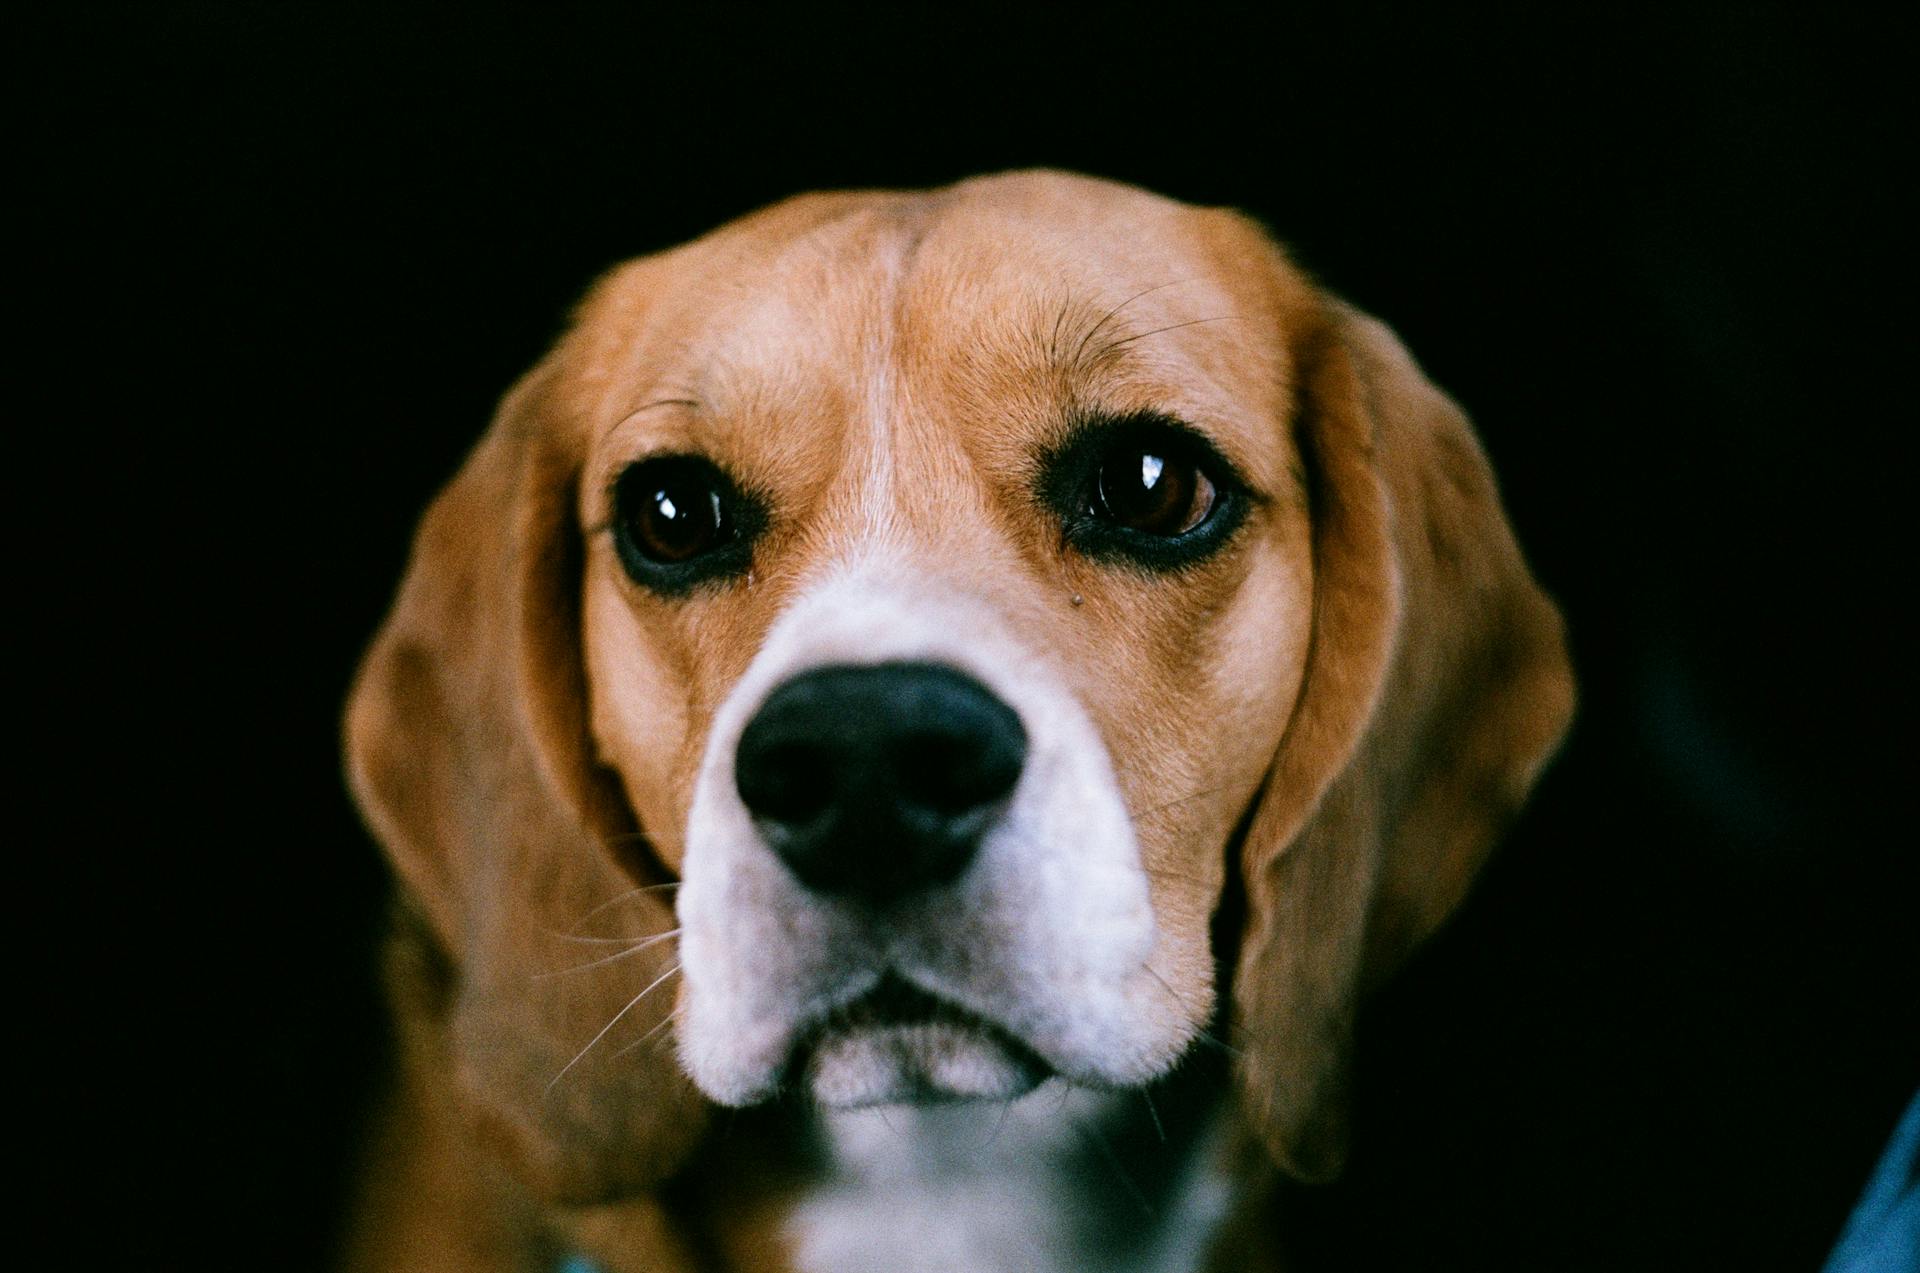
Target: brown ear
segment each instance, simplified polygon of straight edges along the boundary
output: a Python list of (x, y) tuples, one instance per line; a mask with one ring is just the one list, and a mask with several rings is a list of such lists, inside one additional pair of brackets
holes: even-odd
[(353, 794), (453, 972), (440, 1029), (475, 1135), (506, 1149), (522, 1178), (550, 1200), (586, 1202), (644, 1189), (669, 1171), (701, 1128), (700, 1103), (663, 1043), (621, 1051), (665, 1020), (676, 988), (668, 982), (627, 1010), (635, 995), (666, 976), (678, 957), (670, 940), (594, 969), (560, 973), (624, 948), (567, 940), (581, 926), (639, 940), (674, 926), (667, 892), (639, 892), (608, 846), (632, 821), (609, 775), (595, 765), (585, 719), (586, 688), (580, 649), (580, 546), (574, 511), (583, 421), (570, 418), (569, 347), (565, 343), (509, 393), (488, 433), (423, 519), (399, 596), (362, 666), (346, 712), (347, 765)]
[(1575, 695), (1558, 613), (1527, 572), (1503, 513), (1490, 469), (1459, 409), (1427, 381), (1389, 330), (1365, 316), (1330, 302), (1296, 354), (1304, 388), (1300, 443), (1312, 475), (1315, 583), (1311, 651), (1302, 689), (1247, 835), (1242, 863), (1249, 913), (1233, 987), (1242, 1053), (1237, 1072), (1243, 1108), (1278, 1163), (1298, 1178), (1323, 1181), (1338, 1173), (1346, 1152), (1345, 1083), (1357, 995), (1396, 964), (1457, 905), (1506, 819), (1516, 811), (1566, 728)]

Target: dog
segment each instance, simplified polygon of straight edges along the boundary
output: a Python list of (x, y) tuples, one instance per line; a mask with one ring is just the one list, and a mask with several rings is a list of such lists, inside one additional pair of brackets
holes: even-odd
[(1281, 1179), (1328, 1179), (1345, 1152), (1345, 1078), (1356, 1002), (1451, 913), (1565, 731), (1575, 697), (1559, 614), (1525, 568), (1471, 427), (1383, 325), (1320, 291), (1251, 219), (1083, 176), (1027, 171), (920, 193), (825, 193), (793, 198), (601, 279), (423, 519), (399, 595), (360, 670), (345, 716), (349, 785), (399, 884), (387, 964), (398, 1035), (395, 1088), (369, 1160), (348, 1264), (363, 1269), (991, 1269), (1275, 1269), (1269, 1203)]

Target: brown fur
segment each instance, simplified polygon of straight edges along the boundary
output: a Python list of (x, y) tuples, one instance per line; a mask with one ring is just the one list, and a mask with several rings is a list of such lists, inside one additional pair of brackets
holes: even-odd
[[(876, 537), (907, 546), (932, 577), (995, 599), (1008, 625), (1075, 693), (1101, 732), (1135, 822), (1159, 926), (1195, 939), (1159, 975), (1197, 1028), (1211, 1019), (1216, 985), (1204, 933), (1234, 868), (1250, 910), (1233, 967), (1235, 1083), (1244, 1124), (1286, 1172), (1315, 1180), (1337, 1172), (1344, 1145), (1342, 1088), (1355, 999), (1449, 914), (1564, 729), (1573, 697), (1557, 613), (1528, 576), (1469, 425), (1383, 327), (1317, 292), (1251, 222), (1084, 178), (1030, 172), (923, 194), (846, 194), (792, 199), (682, 248), (619, 268), (596, 288), (555, 350), (509, 394), (491, 430), (423, 522), (400, 598), (361, 670), (346, 720), (352, 790), (394, 863), (404, 900), (400, 964), (443, 964), (444, 986), (423, 994), (418, 972), (395, 977), (406, 1048), (393, 1128), (377, 1161), (357, 1258), (361, 1267), (527, 1267), (556, 1241), (585, 1243), (620, 1268), (690, 1267), (744, 1241), (774, 1247), (780, 1184), (756, 1185), (753, 1227), (695, 1215), (659, 1193), (701, 1144), (708, 1110), (663, 1048), (590, 1047), (558, 1085), (551, 1081), (639, 989), (674, 966), (664, 941), (612, 977), (543, 989), (535, 977), (578, 959), (562, 936), (626, 889), (673, 880), (706, 725), (783, 606), (831, 563)], [(1260, 496), (1233, 544), (1198, 569), (1154, 579), (1074, 557), (1031, 495), (1034, 461), (1072, 409), (1161, 410), (1202, 425)], [(611, 478), (638, 452), (696, 446), (773, 499), (777, 512), (744, 585), (667, 602), (628, 582), (605, 533)], [(623, 936), (667, 931), (675, 922), (664, 890), (622, 904)], [(668, 1026), (665, 992), (631, 1010), (618, 1043)], [(1235, 864), (1225, 850), (1243, 818), (1249, 827)]]

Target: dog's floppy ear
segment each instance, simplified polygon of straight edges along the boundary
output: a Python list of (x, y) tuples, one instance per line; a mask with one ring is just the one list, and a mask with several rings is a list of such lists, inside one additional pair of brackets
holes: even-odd
[(1329, 1179), (1343, 1164), (1346, 1144), (1345, 1082), (1356, 998), (1365, 985), (1388, 971), (1456, 906), (1507, 817), (1516, 811), (1565, 729), (1574, 698), (1558, 612), (1530, 577), (1504, 516), (1489, 467), (1461, 412), (1429, 383), (1386, 327), (1335, 302), (1323, 302), (1295, 352), (1302, 390), (1298, 440), (1311, 474), (1315, 584), (1310, 654), (1303, 685), (1248, 831), (1241, 865), (1249, 909), (1233, 987), (1242, 1107), (1280, 1166), (1303, 1180)]
[[(675, 966), (670, 940), (599, 967), (565, 972), (623, 947), (566, 940), (579, 925), (637, 940), (674, 926), (669, 894), (639, 892), (608, 846), (632, 821), (610, 776), (596, 766), (587, 730), (581, 636), (580, 544), (574, 508), (585, 421), (570, 416), (584, 338), (578, 330), (510, 392), (486, 436), (422, 520), (399, 597), (359, 671), (346, 714), (347, 764), (354, 796), (451, 971), (440, 1038), (475, 1135), (512, 1155), (523, 1177), (553, 1201), (587, 1201), (633, 1192), (657, 1182), (688, 1147), (701, 1124), (700, 1105), (665, 1045), (622, 1050), (662, 1022), (675, 997), (671, 982), (630, 1006), (635, 996)], [(587, 1046), (618, 1015), (618, 1027)]]

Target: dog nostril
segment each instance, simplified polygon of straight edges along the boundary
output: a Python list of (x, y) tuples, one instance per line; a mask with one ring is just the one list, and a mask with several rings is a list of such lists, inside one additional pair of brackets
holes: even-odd
[(778, 743), (757, 747), (750, 758), (744, 741), (736, 767), (736, 785), (743, 801), (755, 816), (784, 825), (808, 822), (823, 813), (834, 799), (836, 782), (832, 755), (821, 747), (798, 742)]
[(789, 825), (812, 820), (833, 801), (833, 763), (823, 750), (800, 743), (761, 748), (752, 763), (736, 766), (739, 797), (756, 817)]
[(882, 901), (952, 879), (965, 869), (993, 818), (993, 808), (1016, 788), (1026, 755), (1026, 734), (1017, 714), (982, 684), (955, 669), (931, 663), (821, 667), (797, 676), (771, 693), (741, 735), (735, 758), (735, 786), (770, 847), (804, 884), (819, 891)]
[(958, 734), (925, 734), (903, 740), (897, 762), (897, 780), (902, 796), (915, 803), (945, 815), (959, 815), (1007, 797), (1017, 782), (1022, 766), (1024, 748), (1000, 733), (970, 732)]

